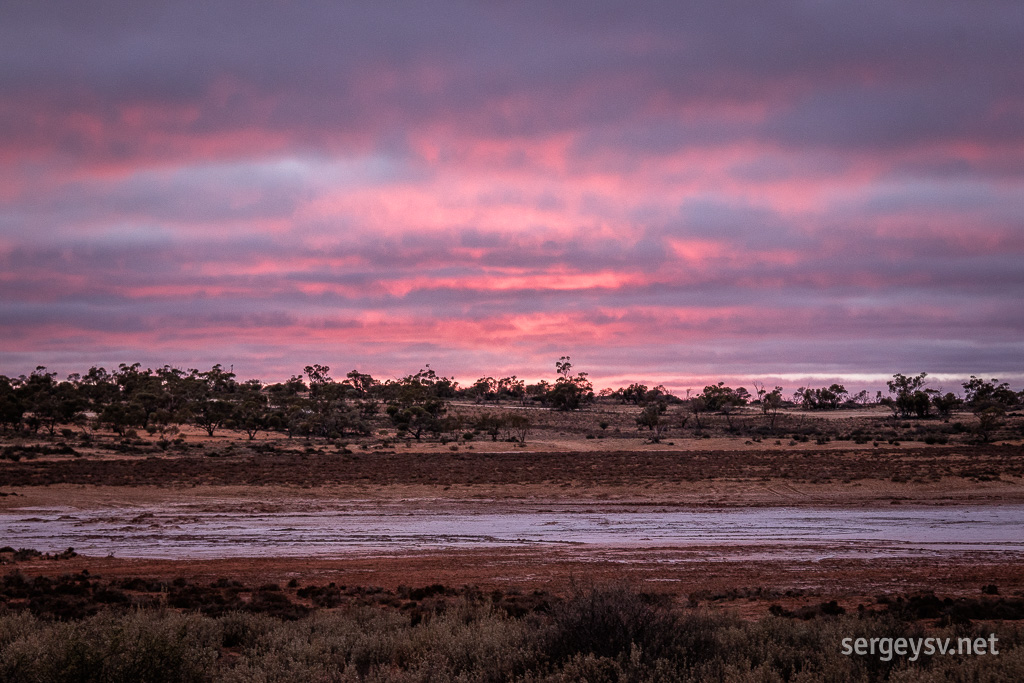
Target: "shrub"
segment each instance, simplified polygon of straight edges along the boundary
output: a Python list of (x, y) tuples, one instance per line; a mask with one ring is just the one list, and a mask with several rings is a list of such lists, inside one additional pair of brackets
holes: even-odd
[[(11, 617), (0, 619), (0, 643), (9, 638), (0, 655), (0, 679), (12, 683), (20, 681), (54, 681), (168, 683), (210, 680), (215, 670), (221, 630), (216, 622), (196, 615), (182, 615), (173, 613), (139, 612), (128, 614), (105, 613), (79, 622), (47, 624), (14, 616), (14, 630), (9, 625)], [(17, 637), (10, 638), (10, 632), (18, 629)]]

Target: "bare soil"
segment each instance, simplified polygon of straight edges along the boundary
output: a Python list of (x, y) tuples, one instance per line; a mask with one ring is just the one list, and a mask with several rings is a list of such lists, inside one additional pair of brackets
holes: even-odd
[[(259, 501), (262, 510), (295, 500), (415, 500), (429, 502), (547, 500), (691, 506), (858, 506), (999, 504), (1024, 503), (1024, 448), (1017, 441), (986, 445), (858, 444), (848, 441), (819, 444), (777, 439), (754, 442), (742, 437), (668, 438), (661, 444), (646, 443), (634, 430), (624, 434), (629, 412), (609, 411), (623, 426), (599, 431), (591, 421), (573, 427), (574, 416), (537, 412), (553, 422), (526, 445), (485, 440), (448, 444), (364, 440), (360, 443), (309, 443), (277, 436), (250, 441), (226, 431), (212, 438), (189, 431), (183, 447), (160, 448), (156, 436), (138, 439), (92, 438), (86, 445), (71, 440), (70, 452), (58, 452), (54, 440), (20, 441), (5, 446), (16, 458), (0, 459), (0, 511), (34, 506), (96, 508), (189, 500)], [(573, 582), (613, 583), (628, 582), (684, 600), (723, 606), (749, 616), (762, 616), (772, 603), (790, 609), (834, 599), (849, 610), (888, 596), (932, 591), (941, 595), (976, 597), (985, 586), (997, 586), (1001, 595), (1024, 595), (1024, 570), (1016, 554), (983, 553), (860, 560), (829, 560), (826, 546), (817, 561), (770, 558), (725, 561), (687, 549), (650, 547), (637, 550), (590, 548), (507, 548), (354, 555), (340, 559), (262, 558), (175, 561), (85, 557), (62, 560), (32, 559), (8, 566), (28, 576), (87, 572), (111, 579), (134, 577), (211, 582), (227, 578), (255, 586), (266, 583), (368, 586), (397, 590), (399, 586), (473, 586), (484, 590), (565, 592)], [(851, 423), (880, 417), (850, 414)]]
[(175, 561), (77, 557), (69, 560), (32, 560), (11, 566), (26, 576), (57, 576), (86, 570), (91, 577), (112, 580), (139, 577), (168, 582), (181, 578), (203, 586), (228, 578), (249, 586), (276, 584), (284, 586), (293, 579), (300, 585), (330, 585), (398, 591), (402, 587), (420, 587), (438, 584), (458, 588), (470, 587), (484, 591), (566, 593), (575, 585), (631, 584), (647, 592), (664, 593), (681, 602), (697, 603), (734, 610), (753, 619), (764, 616), (772, 604), (792, 610), (833, 600), (848, 610), (923, 593), (956, 598), (980, 598), (985, 587), (996, 586), (1001, 596), (1024, 596), (1024, 574), (1017, 558), (966, 554), (962, 557), (799, 561), (748, 560), (740, 562), (697, 560), (679, 548), (648, 548), (638, 551), (600, 549), (578, 550), (543, 549), (464, 550), (364, 556), (339, 559), (259, 558)]

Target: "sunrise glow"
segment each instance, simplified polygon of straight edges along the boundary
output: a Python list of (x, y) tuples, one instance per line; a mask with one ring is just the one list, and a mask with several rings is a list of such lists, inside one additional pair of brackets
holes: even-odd
[(123, 362), (190, 367), (231, 364), (240, 375), (278, 381), (314, 362), (391, 377), (426, 365), (468, 382), (486, 373), (550, 378), (554, 360), (565, 353), (600, 381), (667, 381), (684, 388), (714, 377), (881, 378), (900, 370), (958, 377), (980, 372), (1010, 379), (1024, 374), (1024, 56), (1020, 46), (1024, 9), (1015, 3), (863, 4), (713, 4), (524, 3), (247, 3), (63, 4), (19, 3), (0, 22), (0, 374), (19, 375), (41, 364), (63, 373)]

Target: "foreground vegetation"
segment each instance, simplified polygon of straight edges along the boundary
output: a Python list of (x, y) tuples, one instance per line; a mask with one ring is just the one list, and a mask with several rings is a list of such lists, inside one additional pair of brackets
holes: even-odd
[[(248, 611), (232, 611), (213, 616), (164, 608), (109, 610), (78, 620), (56, 621), (21, 612), (0, 612), (0, 681), (198, 682), (203, 681), (808, 681), (944, 680), (959, 681), (1024, 681), (1024, 630), (1009, 622), (968, 622), (944, 625), (917, 619), (920, 615), (894, 610), (846, 615), (826, 608), (798, 619), (783, 614), (752, 622), (698, 608), (675, 607), (660, 598), (622, 588), (583, 591), (524, 614), (513, 615), (486, 597), (465, 595), (437, 605), (431, 613), (411, 619), (407, 610), (367, 606), (316, 611), (302, 618), (284, 618)], [(846, 656), (840, 651), (843, 638), (913, 637), (986, 638), (993, 632), (998, 636), (998, 656), (924, 656), (912, 663), (905, 657)]]

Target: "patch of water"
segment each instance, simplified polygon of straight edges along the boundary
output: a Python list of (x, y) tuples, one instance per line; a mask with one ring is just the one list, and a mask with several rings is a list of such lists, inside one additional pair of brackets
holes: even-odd
[(369, 552), (404, 552), (444, 548), (541, 547), (675, 548), (714, 549), (713, 555), (722, 557), (762, 555), (777, 559), (788, 555), (806, 557), (809, 552), (823, 559), (984, 551), (1024, 553), (1024, 506), (902, 507), (898, 510), (814, 508), (678, 509), (594, 509), (568, 506), (494, 511), (487, 506), (439, 511), (413, 505), (350, 505), (329, 509), (258, 512), (208, 510), (185, 504), (93, 510), (28, 508), (0, 513), (0, 545), (35, 548), (49, 553), (71, 547), (84, 554), (179, 559), (191, 558), (269, 556), (337, 556)]

